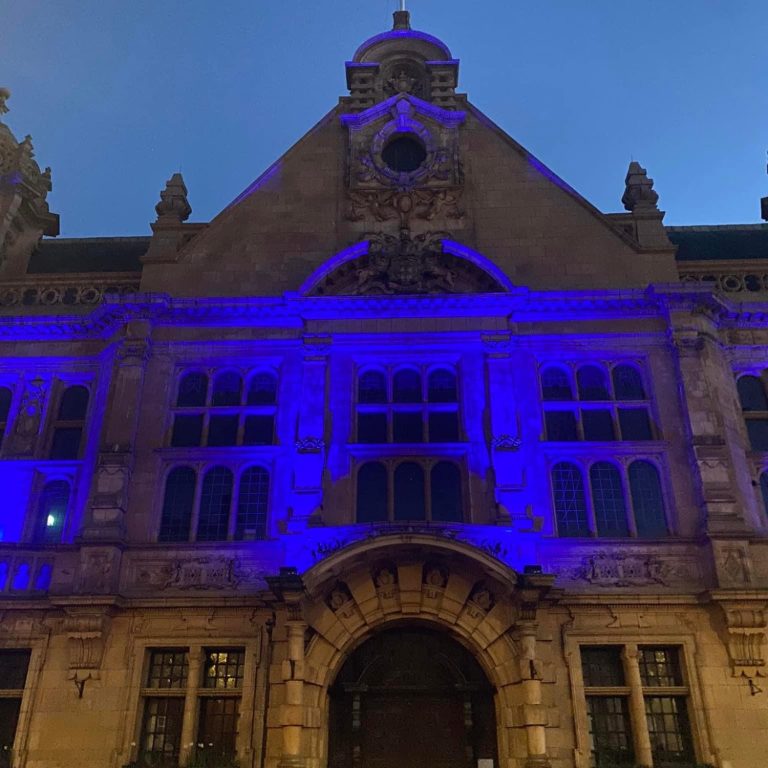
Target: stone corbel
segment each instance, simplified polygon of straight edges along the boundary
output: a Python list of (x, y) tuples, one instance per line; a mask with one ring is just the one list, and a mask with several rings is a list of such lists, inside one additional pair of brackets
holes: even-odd
[(751, 678), (768, 676), (765, 657), (766, 637), (768, 630), (768, 599), (759, 600), (723, 600), (718, 602), (725, 618), (726, 632), (726, 642), (732, 669), (733, 676)]
[(64, 623), (64, 631), (66, 635), (69, 657), (68, 680), (73, 681), (78, 693), (78, 698), (82, 698), (87, 680), (99, 680), (99, 677), (112, 615), (107, 607), (67, 607)]

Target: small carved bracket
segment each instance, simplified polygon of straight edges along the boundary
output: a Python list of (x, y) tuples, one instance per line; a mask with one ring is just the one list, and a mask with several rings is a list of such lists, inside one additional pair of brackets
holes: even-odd
[(766, 635), (768, 628), (768, 615), (766, 601), (721, 601), (719, 605), (725, 617), (727, 633), (726, 642), (732, 668), (733, 676), (751, 678), (767, 676), (765, 655)]

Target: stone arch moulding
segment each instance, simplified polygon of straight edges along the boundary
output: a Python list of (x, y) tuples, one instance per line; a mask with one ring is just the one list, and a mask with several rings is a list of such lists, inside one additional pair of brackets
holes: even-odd
[[(360, 274), (379, 269), (385, 273), (388, 268), (371, 265), (371, 257), (398, 262), (401, 257), (393, 252), (400, 249), (393, 236), (391, 244), (378, 242), (384, 237), (378, 235), (354, 244), (334, 255), (314, 271), (299, 288), (299, 296), (352, 295), (363, 293)], [(416, 291), (434, 293), (479, 293), (488, 292), (507, 293), (514, 292), (516, 288), (507, 275), (487, 257), (467, 246), (436, 233), (432, 236), (428, 233), (423, 239), (425, 243), (418, 243), (412, 255), (420, 258), (435, 259), (439, 254), (444, 268), (451, 269), (450, 261), (462, 272), (465, 279), (451, 288), (436, 286), (434, 290)]]
[(282, 764), (301, 765), (314, 768), (326, 765), (328, 744), (329, 690), (344, 662), (354, 650), (379, 630), (409, 623), (446, 631), (472, 653), (495, 689), (499, 765), (503, 768), (542, 768), (548, 765), (545, 731), (549, 716), (542, 702), (542, 665), (536, 653), (536, 610), (555, 579), (548, 574), (520, 574), (470, 544), (423, 534), (392, 534), (354, 543), (323, 560), (295, 579), (292, 594), (280, 593), (288, 608), (288, 661), (282, 670), (286, 697), (298, 708), (279, 724), (282, 732)]

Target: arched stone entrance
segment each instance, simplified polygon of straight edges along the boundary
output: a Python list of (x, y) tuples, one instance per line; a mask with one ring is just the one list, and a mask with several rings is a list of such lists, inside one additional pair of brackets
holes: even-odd
[(285, 587), (277, 589), (287, 608), (287, 653), (281, 666), (282, 690), (271, 703), (279, 706), (270, 727), (280, 729), (279, 746), (272, 747), (281, 757), (273, 764), (268, 757), (267, 768), (323, 768), (328, 765), (332, 690), (346, 663), (365, 642), (390, 629), (413, 625), (447, 634), (467, 649), (494, 690), (497, 767), (505, 768), (541, 768), (548, 765), (545, 732), (547, 717), (542, 701), (542, 667), (536, 651), (536, 610), (554, 578), (540, 574), (519, 574), (498, 559), (467, 543), (429, 533), (405, 533), (377, 536), (345, 546), (299, 576), (289, 577)]
[(382, 630), (357, 648), (345, 661), (330, 691), (328, 768), (422, 768), (475, 768), (483, 760), (496, 762), (496, 721), (492, 686), (471, 653), (446, 633), (411, 623)]

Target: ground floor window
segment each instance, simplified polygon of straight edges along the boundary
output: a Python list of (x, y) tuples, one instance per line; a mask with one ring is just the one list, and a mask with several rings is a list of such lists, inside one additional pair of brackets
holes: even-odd
[(30, 650), (0, 650), (0, 767), (5, 768), (10, 765), (11, 757), (17, 730), (23, 693), (26, 681), (30, 658)]

